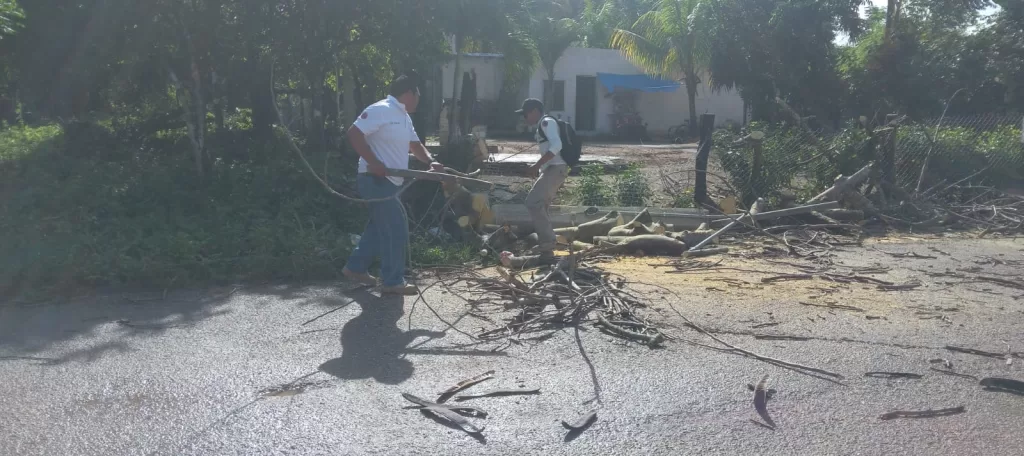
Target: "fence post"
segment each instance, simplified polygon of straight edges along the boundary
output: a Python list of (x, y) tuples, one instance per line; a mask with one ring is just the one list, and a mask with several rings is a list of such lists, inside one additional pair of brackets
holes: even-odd
[(758, 132), (754, 132), (747, 137), (752, 151), (751, 172), (749, 177), (748, 194), (743, 196), (743, 204), (750, 207), (758, 197), (763, 196), (763, 178), (764, 174), (763, 169), (763, 141), (764, 137), (763, 133)]
[(698, 207), (702, 204), (710, 202), (707, 193), (707, 168), (713, 140), (713, 131), (715, 119), (715, 115), (711, 114), (703, 114), (700, 119), (700, 139), (698, 151), (696, 158), (696, 180), (694, 190), (694, 200)]
[(882, 181), (889, 184), (895, 183), (895, 157), (897, 146), (897, 134), (898, 126), (893, 123), (899, 116), (896, 114), (888, 114), (886, 117), (886, 124), (889, 129), (887, 135), (882, 157), (881, 158)]

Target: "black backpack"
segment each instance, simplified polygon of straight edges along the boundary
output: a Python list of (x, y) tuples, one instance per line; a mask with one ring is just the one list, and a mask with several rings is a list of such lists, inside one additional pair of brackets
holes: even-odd
[[(567, 164), (570, 167), (576, 166), (580, 160), (582, 149), (582, 142), (572, 126), (565, 121), (545, 116), (548, 118), (557, 122), (562, 148), (560, 152), (561, 157)], [(541, 143), (546, 142), (548, 139), (542, 128), (538, 130), (542, 139)]]

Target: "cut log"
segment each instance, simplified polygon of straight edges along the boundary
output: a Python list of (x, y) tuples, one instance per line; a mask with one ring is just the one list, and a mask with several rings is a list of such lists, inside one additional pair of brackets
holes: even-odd
[(859, 221), (864, 219), (864, 211), (856, 209), (832, 209), (830, 210), (822, 211), (821, 213), (829, 217), (842, 221)]
[(686, 232), (668, 233), (665, 235), (682, 242), (689, 246), (695, 246), (702, 242), (714, 233), (710, 230), (702, 230), (700, 231)]
[(666, 228), (663, 224), (655, 223), (649, 226), (635, 221), (625, 225), (615, 227), (608, 232), (608, 236), (634, 236), (652, 234), (662, 235), (666, 233)]
[(689, 249), (694, 251), (698, 250), (705, 245), (711, 242), (719, 236), (742, 222), (745, 218), (756, 218), (764, 201), (763, 198), (758, 198), (748, 212), (742, 216), (712, 234)]
[(641, 252), (647, 255), (661, 255), (678, 256), (687, 250), (686, 244), (671, 238), (661, 235), (643, 235), (626, 238), (619, 242), (610, 242), (617, 245), (609, 249), (609, 253), (636, 253)]
[(471, 197), (471, 206), (474, 211), (478, 213), (482, 213), (486, 210), (489, 210), (488, 194), (484, 193), (474, 193)]
[(808, 205), (822, 202), (828, 200), (838, 200), (846, 191), (859, 185), (870, 176), (873, 163), (869, 163), (851, 176), (847, 177), (841, 175), (836, 178), (834, 185), (825, 191), (806, 202)]
[(630, 225), (637, 226), (636, 224), (643, 225), (651, 225), (654, 221), (649, 211), (646, 207), (643, 211), (638, 214), (631, 220)]
[(611, 211), (600, 219), (582, 224), (576, 227), (556, 229), (555, 234), (565, 236), (567, 243), (576, 240), (584, 242), (593, 242), (593, 237), (598, 236), (607, 235), (610, 230), (615, 227), (622, 224), (623, 220), (617, 211)]
[(717, 247), (715, 248), (703, 248), (698, 250), (692, 251), (688, 251), (686, 254), (688, 258), (697, 258), (727, 253), (730, 251), (727, 247)]
[(482, 244), (487, 246), (494, 250), (499, 251), (507, 250), (513, 246), (518, 239), (517, 235), (508, 227), (502, 227), (502, 228), (481, 236)]
[(594, 244), (586, 243), (578, 241), (572, 241), (572, 247), (573, 251), (578, 252), (588, 250), (595, 247)]

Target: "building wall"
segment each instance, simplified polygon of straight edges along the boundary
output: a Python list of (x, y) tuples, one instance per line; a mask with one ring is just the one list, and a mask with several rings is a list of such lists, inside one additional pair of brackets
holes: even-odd
[[(640, 70), (630, 63), (616, 50), (584, 48), (568, 48), (556, 64), (555, 79), (565, 81), (565, 110), (550, 113), (575, 124), (576, 114), (576, 76), (596, 76), (598, 72), (622, 74), (643, 74)], [(683, 123), (689, 116), (685, 87), (681, 86), (676, 92), (641, 93), (637, 100), (636, 108), (648, 126), (648, 131), (656, 135), (666, 132), (669, 128)], [(503, 59), (499, 56), (463, 55), (461, 63), (461, 71), (476, 70), (478, 99), (497, 101), (503, 81)], [(697, 114), (710, 113), (716, 115), (716, 124), (721, 127), (729, 122), (743, 123), (743, 102), (735, 91), (712, 92), (705, 84), (698, 89), (696, 104)], [(596, 123), (597, 131), (584, 133), (611, 133), (613, 104), (607, 89), (598, 81)], [(543, 83), (547, 78), (545, 69), (539, 65), (524, 91), (530, 97), (543, 99)], [(453, 60), (441, 67), (443, 97), (451, 97), (452, 86)]]
[[(464, 73), (474, 69), (477, 77), (477, 99), (482, 100), (497, 101), (503, 83), (504, 69), (503, 57), (498, 56), (487, 56), (463, 55), (460, 62), (460, 73)], [(445, 99), (451, 98), (453, 81), (454, 59), (442, 66), (441, 76), (442, 80), (442, 94)], [(460, 94), (461, 92), (461, 80), (460, 82)]]
[[(557, 62), (555, 68), (555, 80), (565, 80), (565, 110), (551, 112), (567, 121), (576, 122), (576, 76), (596, 76), (598, 72), (622, 74), (643, 74), (640, 70), (627, 61), (617, 50), (584, 48), (569, 48)], [(648, 131), (654, 134), (663, 133), (673, 126), (683, 123), (689, 116), (685, 87), (681, 86), (676, 92), (641, 93), (636, 102), (637, 111), (648, 125)], [(741, 124), (743, 117), (743, 102), (735, 91), (712, 93), (710, 89), (703, 85), (699, 88), (696, 104), (698, 114), (709, 113), (716, 115), (716, 125), (723, 126), (729, 121)], [(598, 133), (610, 133), (612, 124), (610, 116), (613, 112), (613, 103), (607, 89), (598, 81), (596, 124)], [(543, 99), (543, 81), (547, 79), (546, 71), (539, 66), (530, 80), (528, 92), (531, 97)]]

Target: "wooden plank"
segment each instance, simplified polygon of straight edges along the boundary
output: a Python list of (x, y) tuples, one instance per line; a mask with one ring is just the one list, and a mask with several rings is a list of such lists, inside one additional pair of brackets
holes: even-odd
[[(574, 226), (600, 218), (612, 210), (618, 211), (626, 221), (630, 220), (645, 209), (641, 207), (598, 207), (596, 211), (591, 214), (586, 214), (588, 206), (553, 206), (547, 211), (555, 228)], [(676, 230), (685, 229), (696, 229), (702, 223), (709, 222), (713, 217), (702, 211), (691, 208), (646, 208), (655, 220), (671, 226)], [(491, 208), (495, 215), (495, 223), (499, 225), (516, 225), (524, 228), (532, 226), (532, 219), (524, 205), (520, 204), (494, 204)]]

